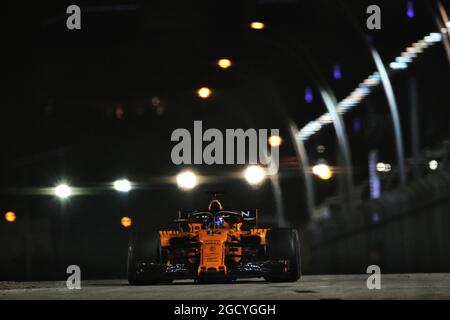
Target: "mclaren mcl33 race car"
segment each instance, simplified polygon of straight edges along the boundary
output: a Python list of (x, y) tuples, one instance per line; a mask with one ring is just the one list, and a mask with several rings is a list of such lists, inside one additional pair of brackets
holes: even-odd
[(213, 199), (206, 210), (187, 212), (180, 212), (177, 220), (178, 228), (174, 230), (133, 233), (128, 248), (127, 274), (129, 283), (133, 285), (146, 285), (171, 282), (178, 279), (192, 279), (198, 282), (230, 282), (240, 278), (263, 277), (266, 281), (275, 282), (295, 282), (301, 277), (300, 260), (300, 243), (297, 231), (289, 228), (258, 228), (258, 210), (225, 210), (219, 200)]

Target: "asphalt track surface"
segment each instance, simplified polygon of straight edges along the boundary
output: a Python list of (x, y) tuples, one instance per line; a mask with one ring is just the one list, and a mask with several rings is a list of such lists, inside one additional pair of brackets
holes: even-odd
[(192, 281), (178, 281), (168, 285), (146, 286), (129, 286), (126, 280), (105, 280), (81, 281), (82, 288), (78, 290), (68, 290), (64, 281), (50, 282), (0, 282), (0, 299), (48, 299), (52, 300), (57, 299), (93, 300), (126, 299), (203, 300), (217, 299), (220, 295), (220, 300), (266, 300), (344, 299), (450, 299), (450, 274), (389, 274), (381, 276), (381, 290), (368, 290), (366, 282), (369, 275), (336, 275), (304, 276), (296, 283), (268, 283), (260, 279), (241, 280), (231, 284), (196, 284)]

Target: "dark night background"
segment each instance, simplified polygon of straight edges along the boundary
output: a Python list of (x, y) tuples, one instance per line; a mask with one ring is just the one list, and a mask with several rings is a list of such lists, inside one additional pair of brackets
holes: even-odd
[[(274, 191), (268, 180), (259, 188), (250, 187), (239, 175), (245, 166), (195, 165), (193, 169), (209, 180), (190, 192), (178, 190), (173, 178), (185, 167), (172, 164), (169, 153), (175, 144), (170, 141), (171, 132), (179, 127), (193, 130), (193, 120), (202, 120), (204, 128), (280, 128), (284, 143), (280, 147), (280, 179), (286, 224), (298, 228), (302, 232), (304, 273), (363, 273), (369, 264), (376, 263), (387, 272), (450, 272), (450, 172), (448, 162), (450, 136), (449, 121), (450, 82), (449, 61), (442, 41), (429, 48), (405, 70), (392, 74), (391, 79), (399, 108), (408, 172), (407, 187), (400, 188), (396, 173), (396, 156), (391, 116), (384, 92), (380, 85), (359, 105), (343, 117), (350, 143), (355, 187), (358, 191), (347, 204), (339, 195), (339, 179), (346, 168), (340, 168), (330, 180), (324, 181), (314, 178), (315, 210), (311, 217), (306, 207), (303, 167), (297, 158), (288, 131), (286, 118), (301, 127), (327, 111), (317, 89), (317, 74), (331, 89), (340, 101), (377, 68), (363, 39), (367, 36), (378, 51), (386, 66), (412, 43), (437, 30), (435, 18), (438, 2), (414, 0), (414, 18), (407, 17), (407, 1), (323, 0), (314, 1), (286, 0), (249, 0), (242, 1), (73, 1), (82, 9), (81, 30), (66, 29), (67, 3), (19, 2), (2, 2), (2, 73), (4, 77), (0, 118), (1, 134), (0, 180), (0, 280), (52, 279), (65, 277), (65, 268), (71, 264), (79, 265), (85, 278), (125, 277), (128, 230), (120, 225), (121, 216), (132, 216), (134, 225), (153, 229), (170, 226), (179, 209), (205, 208), (210, 198), (204, 191), (224, 190), (223, 203), (234, 208), (259, 208), (263, 225), (276, 225)], [(305, 143), (312, 165), (323, 158), (332, 166), (338, 166), (339, 154), (334, 129), (329, 125)], [(377, 150), (380, 161), (392, 164), (392, 172), (382, 173), (382, 198), (370, 201), (368, 182), (368, 153)], [(382, 12), (382, 30), (366, 30), (366, 7), (372, 4), (380, 5)], [(84, 191), (64, 201), (45, 191), (63, 181)], [(411, 126), (411, 78), (417, 82), (418, 127)], [(111, 182), (124, 176), (136, 187), (129, 194), (120, 194), (111, 188)], [(196, 89), (210, 86), (214, 95), (202, 101), (196, 94)], [(216, 60), (224, 57), (232, 59), (233, 66), (225, 71), (217, 67)], [(413, 158), (411, 131), (418, 133), (420, 153)], [(266, 26), (262, 31), (248, 28), (251, 21), (263, 21)], [(7, 211), (15, 211), (18, 220), (10, 224), (3, 217)], [(310, 104), (304, 100), (306, 87), (312, 87), (314, 98)], [(334, 64), (341, 66), (342, 79), (333, 79)], [(433, 159), (439, 160), (438, 170), (430, 170), (427, 163)], [(442, 1), (443, 7), (450, 13), (449, 1)], [(318, 145), (326, 146), (324, 154), (317, 151)]]

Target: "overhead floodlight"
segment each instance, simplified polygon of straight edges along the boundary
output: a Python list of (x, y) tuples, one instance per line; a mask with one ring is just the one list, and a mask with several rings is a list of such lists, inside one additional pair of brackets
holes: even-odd
[(54, 190), (54, 194), (58, 197), (62, 199), (64, 199), (70, 197), (72, 194), (72, 189), (66, 184), (61, 184), (57, 186), (56, 186)]
[(126, 179), (119, 179), (121, 180), (116, 180), (114, 183), (114, 188), (116, 191), (123, 192), (129, 192), (131, 189), (131, 183)]
[(179, 173), (176, 178), (177, 184), (180, 189), (186, 190), (190, 190), (196, 187), (198, 183), (198, 179), (196, 175), (196, 174), (191, 171), (184, 171), (180, 173)]
[(260, 185), (264, 180), (266, 175), (265, 171), (261, 166), (255, 165), (251, 165), (246, 168), (244, 172), (244, 176), (246, 180), (250, 185), (255, 186)]

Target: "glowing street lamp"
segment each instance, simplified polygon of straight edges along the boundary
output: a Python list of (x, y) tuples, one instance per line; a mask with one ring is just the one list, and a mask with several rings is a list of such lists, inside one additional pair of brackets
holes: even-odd
[(126, 216), (125, 216), (121, 218), (121, 225), (126, 228), (130, 227), (132, 224), (132, 219), (130, 217)]
[(203, 87), (197, 90), (197, 94), (200, 98), (205, 99), (211, 96), (212, 92), (210, 88), (206, 87)]
[(266, 175), (265, 170), (261, 167), (257, 165), (251, 165), (246, 168), (244, 172), (244, 176), (246, 180), (250, 185), (255, 186), (260, 185), (264, 180)]
[(16, 214), (14, 212), (10, 211), (5, 214), (5, 220), (11, 223), (15, 221), (16, 219)]
[(116, 180), (114, 183), (114, 188), (116, 191), (123, 192), (125, 193), (130, 191), (131, 189), (131, 183), (126, 179), (119, 179), (121, 180)]
[(61, 184), (57, 186), (56, 186), (54, 190), (54, 194), (58, 197), (62, 199), (65, 199), (71, 196), (72, 194), (72, 189), (66, 184)]
[(190, 190), (196, 187), (198, 183), (198, 179), (196, 175), (196, 174), (191, 171), (184, 171), (180, 173), (179, 173), (176, 178), (177, 184), (180, 189), (186, 190)]
[(273, 147), (278, 147), (282, 144), (283, 140), (280, 136), (276, 135), (273, 135), (268, 138), (269, 145)]
[(265, 24), (263, 22), (255, 21), (250, 23), (250, 28), (257, 30), (260, 30), (265, 28)]
[(225, 69), (226, 69), (232, 66), (232, 64), (231, 60), (226, 58), (222, 58), (217, 61), (217, 64), (220, 68)]

